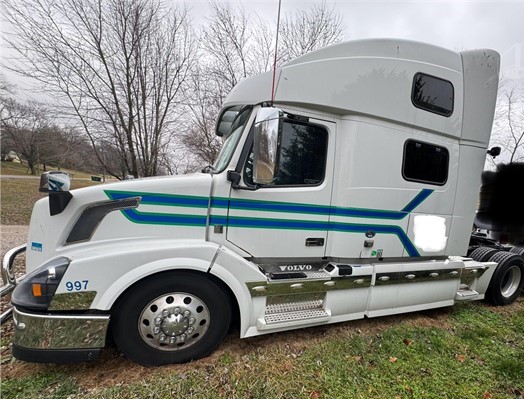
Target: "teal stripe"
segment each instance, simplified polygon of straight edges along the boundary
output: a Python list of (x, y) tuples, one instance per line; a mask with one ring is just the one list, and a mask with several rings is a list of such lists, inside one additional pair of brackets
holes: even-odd
[[(370, 219), (381, 219), (400, 220), (404, 218), (432, 194), (433, 190), (423, 189), (400, 211), (354, 208), (333, 207), (321, 205), (268, 201), (233, 199), (222, 197), (212, 197), (210, 202), (208, 197), (121, 191), (109, 190), (105, 191), (109, 198), (116, 200), (131, 197), (141, 196), (141, 204), (182, 207), (209, 208), (207, 207), (242, 210), (295, 213), (331, 216), (329, 215)], [(335, 231), (351, 233), (360, 233), (372, 230), (378, 233), (396, 235), (399, 239), (410, 256), (421, 256), (402, 228), (397, 225), (384, 225), (345, 223), (326, 221), (299, 220), (225, 216), (211, 215), (209, 221), (209, 225), (224, 225), (242, 228), (282, 229), (299, 230), (318, 230)], [(142, 212), (135, 209), (126, 209), (121, 212), (132, 222), (142, 224), (207, 227), (207, 216), (162, 213)]]
[(343, 207), (334, 207), (322, 205), (290, 203), (286, 202), (252, 200), (238, 199), (230, 199), (223, 197), (212, 197), (210, 202), (208, 197), (134, 192), (106, 190), (107, 196), (113, 200), (139, 196), (141, 197), (141, 204), (183, 207), (206, 208), (211, 204), (211, 208), (221, 208), (228, 209), (273, 212), (294, 213), (318, 215), (331, 215), (345, 217), (350, 217), (372, 219), (380, 219), (399, 220), (403, 219), (433, 193), (433, 190), (427, 189), (423, 189), (400, 211), (374, 209)]

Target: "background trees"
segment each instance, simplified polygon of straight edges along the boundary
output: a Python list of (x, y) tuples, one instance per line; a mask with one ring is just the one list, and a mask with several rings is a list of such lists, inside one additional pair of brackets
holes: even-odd
[(499, 162), (509, 163), (524, 162), (524, 89), (511, 85), (507, 82), (503, 81), (499, 93), (493, 126), (491, 144), (502, 147), (502, 151)]
[(171, 140), (175, 130), (175, 124), (181, 113), (177, 106), (183, 102), (182, 87), (195, 61), (196, 40), (192, 32), (186, 10), (167, 6), (159, 0), (100, 0), (94, 1), (72, 0), (9, 0), (4, 2), (5, 17), (17, 33), (6, 40), (19, 55), (12, 68), (42, 83), (48, 92), (64, 105), (64, 114), (74, 120), (90, 140), (98, 160), (111, 175), (122, 176), (99, 150), (108, 144), (115, 150), (127, 174), (149, 176), (157, 174), (159, 169), (159, 156)]
[[(214, 123), (225, 96), (241, 79), (253, 74), (268, 71), (273, 67), (273, 55), (276, 21), (269, 22), (256, 15), (248, 15), (241, 6), (220, 2), (209, 2), (209, 14), (199, 30), (190, 20), (186, 9), (172, 6), (163, 0), (5, 0), (2, 5), (4, 16), (14, 31), (5, 39), (18, 55), (10, 60), (10, 69), (37, 80), (60, 107), (60, 116), (72, 131), (87, 138), (98, 161), (109, 174), (120, 177), (130, 174), (137, 176), (151, 176), (159, 173), (186, 171), (212, 163), (218, 154), (221, 142), (214, 134)], [(344, 29), (341, 17), (322, 3), (299, 12), (283, 16), (279, 64), (297, 56), (343, 39)]]
[[(233, 7), (230, 3), (212, 2), (200, 38), (199, 65), (193, 71), (189, 86), (187, 122), (182, 141), (200, 164), (212, 164), (220, 148), (221, 140), (214, 135), (214, 124), (223, 101), (232, 88), (244, 77), (272, 70), (276, 35), (276, 21), (269, 23), (256, 15), (248, 15), (241, 6)], [(277, 67), (291, 59), (309, 52), (345, 40), (345, 28), (341, 16), (323, 2), (291, 14), (284, 15), (281, 24), (281, 33), (279, 37)]]

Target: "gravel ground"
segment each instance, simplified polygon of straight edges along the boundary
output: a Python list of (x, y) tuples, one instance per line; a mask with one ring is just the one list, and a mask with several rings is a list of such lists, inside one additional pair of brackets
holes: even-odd
[[(0, 251), (2, 260), (5, 253), (12, 248), (25, 243), (27, 240), (28, 226), (24, 225), (0, 225), (0, 234), (1, 238), (0, 243)], [(16, 260), (14, 268), (16, 277), (25, 273), (25, 255), (19, 255)], [(3, 308), (7, 299), (3, 297), (0, 308)], [(0, 279), (0, 286), (4, 285), (2, 279)]]
[[(0, 249), (2, 260), (5, 253), (9, 250), (16, 246), (26, 243), (27, 240), (28, 226), (24, 225), (0, 225), (1, 245)], [(23, 258), (23, 255), (21, 255), (17, 258), (17, 262), (15, 264), (15, 271), (16, 275), (24, 274), (23, 266), (24, 262), (19, 260)], [(1, 284), (3, 286), (3, 280)]]
[(1, 245), (0, 250), (2, 258), (7, 251), (14, 247), (25, 243), (27, 239), (28, 226), (24, 225), (0, 225)]

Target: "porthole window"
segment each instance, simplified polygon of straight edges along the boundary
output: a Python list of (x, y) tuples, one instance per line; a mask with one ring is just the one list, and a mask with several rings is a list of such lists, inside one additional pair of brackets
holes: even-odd
[(434, 113), (448, 117), (453, 113), (454, 101), (454, 89), (452, 83), (443, 79), (421, 73), (418, 73), (414, 75), (412, 91), (412, 102), (415, 107)]

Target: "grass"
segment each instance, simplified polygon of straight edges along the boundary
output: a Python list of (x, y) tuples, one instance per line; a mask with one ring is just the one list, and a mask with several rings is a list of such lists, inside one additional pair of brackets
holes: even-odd
[[(33, 205), (37, 200), (46, 196), (47, 194), (38, 191), (39, 185), (39, 179), (32, 179), (2, 178), (0, 182), (1, 188), (1, 204), (0, 221), (2, 225), (25, 225), (29, 224), (30, 217)], [(84, 187), (97, 184), (88, 180), (80, 180), (76, 179), (72, 179), (71, 186), (72, 189)]]
[[(77, 365), (35, 365), (11, 359), (9, 347), (12, 340), (12, 324), (3, 325), (0, 343), (2, 353), (0, 395), (4, 399), (75, 398), (171, 398), (175, 397), (220, 398), (436, 398), (522, 399), (524, 395), (524, 296), (513, 306), (502, 308), (489, 307), (480, 302), (459, 304), (452, 308), (391, 317), (358, 321), (239, 340), (237, 334), (230, 334), (218, 350), (210, 357), (185, 365), (175, 365), (158, 368), (147, 368), (134, 364), (120, 356), (114, 347), (106, 348), (97, 362)], [(27, 224), (34, 201), (45, 195), (38, 192), (38, 179), (5, 179), (1, 180), (2, 224)], [(96, 184), (89, 181), (73, 180), (73, 187)]]
[[(30, 171), (27, 165), (16, 162), (12, 162), (0, 161), (0, 175), (25, 175), (30, 176)], [(69, 173), (73, 179), (76, 178), (90, 178), (91, 174), (85, 172), (81, 172), (73, 170), (61, 168), (61, 170)], [(47, 166), (47, 171), (56, 170), (56, 168)], [(39, 173), (44, 172), (43, 167), (41, 165)]]
[[(437, 310), (438, 323), (419, 323), (423, 316), (386, 318), (388, 325), (384, 328), (380, 319), (345, 323), (330, 327), (320, 327), (297, 332), (282, 333), (240, 341), (233, 336), (210, 358), (184, 365), (149, 368), (128, 364), (133, 376), (117, 383), (85, 384), (86, 376), (81, 376), (85, 371), (100, 368), (99, 372), (111, 377), (111, 366), (104, 372), (104, 359), (90, 366), (46, 366), (24, 376), (10, 376), (1, 380), (2, 398), (55, 398), (59, 397), (76, 398), (163, 398), (182, 397), (205, 398), (465, 398), (523, 398), (524, 391), (524, 297), (517, 303), (503, 310), (478, 303), (459, 304), (450, 310)], [(126, 359), (120, 359), (120, 368), (126, 368)], [(359, 330), (370, 326), (365, 333)]]

